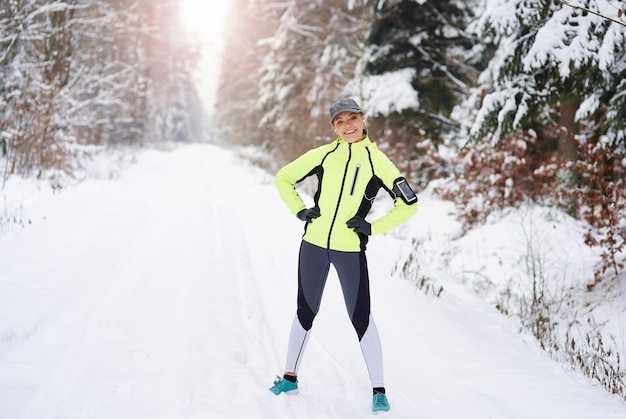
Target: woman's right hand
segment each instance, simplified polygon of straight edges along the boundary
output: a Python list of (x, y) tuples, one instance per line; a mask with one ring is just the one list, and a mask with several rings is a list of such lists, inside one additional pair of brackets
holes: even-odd
[(309, 223), (314, 219), (320, 216), (320, 212), (319, 208), (315, 207), (311, 207), (313, 208), (304, 209), (299, 212), (298, 211), (297, 217), (301, 220), (306, 222)]

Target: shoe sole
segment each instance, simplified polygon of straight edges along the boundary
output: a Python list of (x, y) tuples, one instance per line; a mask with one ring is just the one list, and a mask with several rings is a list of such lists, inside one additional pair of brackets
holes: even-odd
[(271, 392), (277, 396), (281, 394), (282, 393), (286, 394), (293, 395), (299, 394), (299, 389), (295, 389), (286, 391), (283, 391), (276, 393), (270, 389), (270, 393)]
[(375, 415), (379, 414), (380, 413), (387, 413), (390, 411), (388, 410), (378, 410), (376, 411), (372, 411), (372, 414)]

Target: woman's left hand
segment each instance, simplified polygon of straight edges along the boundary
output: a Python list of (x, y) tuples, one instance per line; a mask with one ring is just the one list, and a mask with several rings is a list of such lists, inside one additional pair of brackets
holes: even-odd
[(371, 235), (371, 224), (361, 217), (360, 216), (356, 216), (348, 220), (346, 224), (349, 228), (353, 228), (355, 232), (360, 233), (367, 235)]

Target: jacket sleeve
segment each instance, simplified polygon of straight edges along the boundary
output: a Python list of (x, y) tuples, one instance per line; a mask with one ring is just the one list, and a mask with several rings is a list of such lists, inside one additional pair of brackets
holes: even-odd
[(318, 159), (319, 149), (313, 149), (300, 156), (295, 160), (280, 169), (274, 178), (274, 182), (281, 198), (293, 214), (297, 215), (301, 210), (306, 209), (306, 206), (295, 188), (295, 184), (309, 175), (319, 163)]
[[(417, 213), (418, 209), (417, 199), (414, 203), (408, 204), (399, 196), (395, 196), (394, 201), (394, 207), (388, 213), (371, 223), (371, 227), (372, 235), (378, 235), (389, 231), (401, 225)], [(393, 191), (395, 181), (403, 177), (400, 172), (396, 167), (383, 152), (378, 151), (373, 162), (377, 176), (381, 179), (388, 191)], [(393, 197), (393, 192), (389, 192), (391, 193)]]

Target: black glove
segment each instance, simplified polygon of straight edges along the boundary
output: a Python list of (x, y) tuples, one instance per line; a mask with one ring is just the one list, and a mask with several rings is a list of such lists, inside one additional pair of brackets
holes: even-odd
[(349, 228), (353, 228), (355, 232), (360, 233), (367, 235), (371, 235), (371, 224), (361, 217), (360, 216), (356, 216), (348, 220), (346, 224)]
[(298, 211), (297, 217), (301, 220), (306, 222), (309, 223), (314, 219), (320, 216), (320, 210), (316, 207), (311, 207), (313, 208), (304, 209), (299, 212)]

